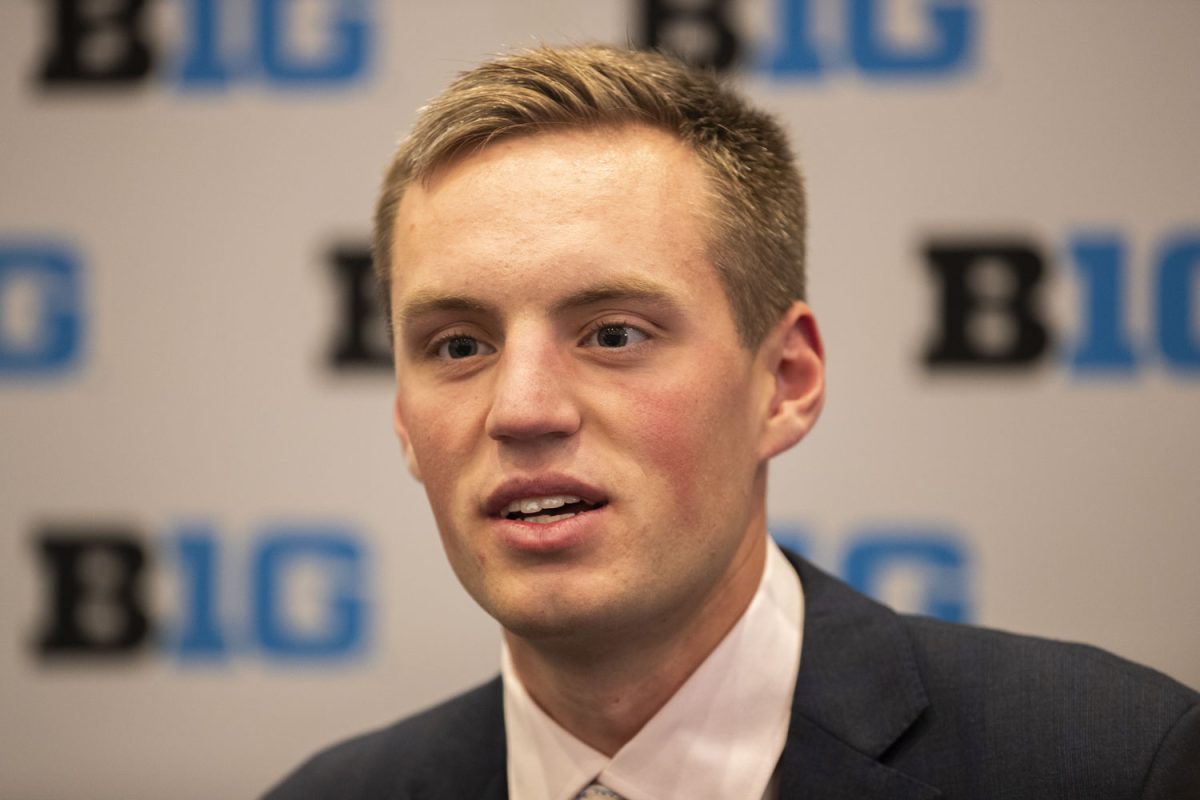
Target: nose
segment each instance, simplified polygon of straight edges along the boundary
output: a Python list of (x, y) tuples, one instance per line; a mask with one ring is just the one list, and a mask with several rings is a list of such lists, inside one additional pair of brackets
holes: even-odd
[(486, 421), (486, 430), (489, 436), (500, 441), (529, 441), (548, 438), (567, 438), (579, 430), (581, 416), (572, 385), (567, 354), (561, 352), (552, 337), (535, 334), (525, 336), (509, 335), (495, 370), (490, 409)]

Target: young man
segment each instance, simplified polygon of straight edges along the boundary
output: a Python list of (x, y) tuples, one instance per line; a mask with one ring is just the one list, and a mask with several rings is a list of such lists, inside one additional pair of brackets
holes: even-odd
[(817, 325), (804, 299), (804, 194), (784, 136), (776, 124), (713, 81), (663, 57), (596, 47), (536, 50), (499, 59), (466, 73), (424, 111), (387, 173), (376, 222), (376, 262), (393, 331), (397, 377), (395, 427), (412, 472), (426, 487), (449, 561), (469, 594), (504, 627), (503, 677), (423, 714), (321, 753), (272, 792), (273, 798), (512, 798), (519, 800), (718, 798), (1200, 798), (1200, 696), (1166, 678), (1094, 650), (897, 616), (772, 545), (764, 526), (768, 461), (800, 440), (816, 421), (823, 399), (823, 356)]

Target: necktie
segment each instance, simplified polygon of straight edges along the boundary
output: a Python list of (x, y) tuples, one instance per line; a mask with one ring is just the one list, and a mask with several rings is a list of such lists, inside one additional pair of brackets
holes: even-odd
[(576, 796), (576, 800), (624, 800), (619, 794), (598, 783), (592, 783)]

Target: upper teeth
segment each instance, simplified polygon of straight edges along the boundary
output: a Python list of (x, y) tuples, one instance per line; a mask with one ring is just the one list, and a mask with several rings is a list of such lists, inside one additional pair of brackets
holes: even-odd
[(513, 513), (534, 514), (545, 509), (559, 508), (568, 504), (580, 502), (580, 497), (569, 495), (560, 495), (547, 497), (525, 498), (512, 501), (504, 510), (505, 515)]

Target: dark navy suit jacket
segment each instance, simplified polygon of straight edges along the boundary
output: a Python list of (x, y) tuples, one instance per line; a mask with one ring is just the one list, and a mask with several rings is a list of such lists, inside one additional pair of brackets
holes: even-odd
[[(931, 800), (938, 797), (971, 800), (1200, 800), (1200, 695), (1166, 677), (1094, 648), (1035, 639), (896, 614), (791, 555), (805, 591), (804, 642), (786, 747), (780, 762), (781, 798), (868, 800)], [(268, 800), (506, 799), (506, 752), (501, 683), (500, 678), (383, 730), (339, 744), (315, 756), (267, 794)]]

